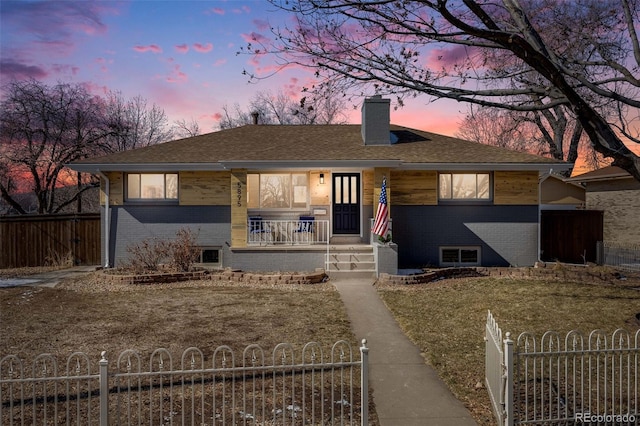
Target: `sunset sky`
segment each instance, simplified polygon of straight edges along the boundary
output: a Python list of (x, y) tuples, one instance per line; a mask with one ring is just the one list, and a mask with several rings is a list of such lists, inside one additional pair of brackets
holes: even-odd
[[(254, 57), (236, 54), (253, 36), (271, 37), (270, 28), (287, 23), (291, 16), (275, 10), (266, 0), (170, 1), (139, 0), (127, 1), (1, 1), (0, 6), (0, 76), (3, 82), (31, 77), (53, 84), (57, 82), (86, 83), (96, 95), (112, 90), (121, 91), (127, 99), (139, 95), (164, 109), (170, 121), (196, 119), (202, 132), (216, 131), (220, 114), (224, 105), (233, 106), (236, 102), (245, 108), (256, 91), (282, 91), (299, 98), (300, 89), (311, 81), (312, 72), (298, 68), (286, 69), (256, 84), (250, 84), (242, 73), (245, 69), (263, 76), (274, 72), (275, 64), (265, 57), (256, 62)], [(453, 136), (466, 109), (465, 105), (447, 101), (430, 102), (428, 97), (411, 100), (404, 108), (391, 113), (391, 121), (396, 124)], [(359, 110), (349, 110), (349, 123), (360, 123)]]

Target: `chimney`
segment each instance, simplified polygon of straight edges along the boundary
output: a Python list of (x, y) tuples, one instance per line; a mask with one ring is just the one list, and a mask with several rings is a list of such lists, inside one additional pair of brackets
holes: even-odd
[(381, 95), (377, 95), (369, 98), (365, 98), (362, 108), (362, 121), (361, 128), (363, 140), (365, 145), (391, 145), (390, 126), (390, 99), (383, 99)]
[(255, 111), (251, 113), (252, 118), (254, 126), (258, 124), (259, 112)]

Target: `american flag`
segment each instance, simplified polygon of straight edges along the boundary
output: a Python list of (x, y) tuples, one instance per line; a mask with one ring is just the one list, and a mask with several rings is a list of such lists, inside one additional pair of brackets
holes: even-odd
[(386, 178), (383, 178), (379, 200), (377, 212), (372, 230), (373, 233), (380, 236), (385, 237), (387, 233), (388, 229), (388, 210), (386, 188)]

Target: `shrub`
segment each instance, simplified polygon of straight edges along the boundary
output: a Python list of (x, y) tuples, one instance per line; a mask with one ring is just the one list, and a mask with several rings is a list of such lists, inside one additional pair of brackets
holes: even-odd
[(177, 231), (175, 240), (167, 240), (155, 238), (142, 240), (141, 242), (132, 244), (127, 247), (127, 251), (130, 255), (129, 260), (125, 267), (136, 273), (151, 272), (157, 271), (162, 264), (168, 264), (169, 267), (179, 272), (187, 272), (191, 270), (194, 263), (198, 260), (199, 252), (196, 242), (197, 234), (186, 227)]
[(145, 239), (138, 243), (131, 244), (127, 247), (127, 251), (130, 255), (129, 261), (126, 266), (137, 273), (152, 271), (157, 271), (161, 263), (167, 259), (170, 253), (170, 245), (166, 241), (155, 238), (151, 239)]
[(199, 259), (199, 251), (196, 245), (196, 238), (197, 236), (191, 229), (183, 228), (176, 233), (176, 239), (170, 243), (170, 259), (172, 267), (181, 272), (185, 272), (190, 271), (193, 265)]

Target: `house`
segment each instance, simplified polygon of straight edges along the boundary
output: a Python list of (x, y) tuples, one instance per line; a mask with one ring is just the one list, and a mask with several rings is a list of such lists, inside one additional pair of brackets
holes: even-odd
[(640, 221), (640, 183), (624, 170), (614, 166), (609, 166), (573, 177), (570, 181), (584, 186), (586, 191), (586, 208), (592, 210), (599, 210), (604, 212), (603, 227), (603, 242), (624, 245), (637, 246), (640, 242), (640, 229), (638, 225)]
[(540, 200), (541, 210), (572, 210), (585, 208), (585, 188), (580, 184), (552, 172), (541, 174), (540, 181)]
[[(148, 237), (171, 238), (179, 228), (188, 227), (197, 232), (204, 263), (248, 271), (297, 271), (324, 268), (332, 273), (357, 268), (363, 258), (372, 256), (374, 265), (365, 268), (367, 273), (394, 272), (399, 268), (462, 265), (532, 265), (539, 257), (539, 178), (542, 173), (564, 169), (568, 164), (551, 159), (390, 124), (390, 100), (376, 97), (366, 99), (362, 108), (362, 125), (249, 125), (96, 158), (85, 159), (69, 165), (76, 171), (99, 174), (102, 184), (103, 258), (106, 265), (119, 266), (127, 257), (127, 246)], [(380, 245), (370, 231), (385, 177), (393, 243)]]

